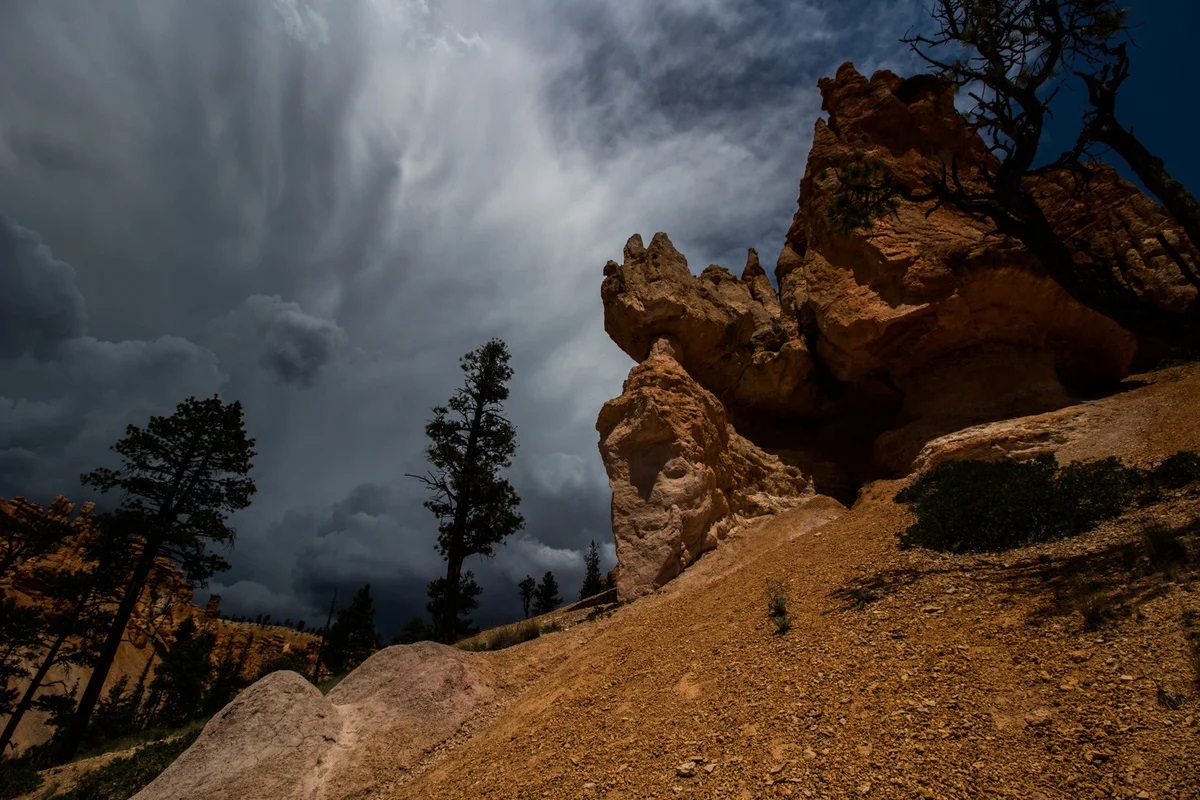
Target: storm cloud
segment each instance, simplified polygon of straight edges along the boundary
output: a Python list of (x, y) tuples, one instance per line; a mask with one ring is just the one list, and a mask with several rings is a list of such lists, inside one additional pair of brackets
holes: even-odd
[(601, 268), (634, 232), (668, 231), (697, 270), (711, 262), (739, 266), (748, 246), (771, 253), (782, 243), (820, 102), (815, 81), (851, 58), (864, 70), (909, 67), (897, 36), (920, 15), (918, 0), (790, 1), (696, 0), (668, 4), (607, 0), (391, 0), (242, 2), (238, 0), (63, 0), (53, 3), (5, 3), (0, 14), (0, 495), (79, 496), (78, 472), (112, 462), (108, 449), (129, 422), (141, 423), (193, 393), (242, 400), (257, 447), (255, 504), (234, 519), (239, 533), (230, 571), (212, 582), (227, 611), (320, 621), (334, 590), (342, 598), (371, 581), (385, 634), (424, 609), (426, 584), (443, 569), (420, 483), (404, 476), (423, 471), (423, 424), (461, 382), (458, 357), (496, 335), (509, 343), (515, 374), (507, 409), (518, 430), (518, 452), (511, 474), (528, 524), (491, 558), (469, 562), (485, 591), (477, 621), (490, 623), (519, 616), (518, 579), (553, 570), (568, 597), (578, 592), (584, 550), (596, 540), (606, 569), (613, 565), (607, 482), (596, 449), (595, 419), (602, 402), (619, 393), (630, 362), (602, 333)]

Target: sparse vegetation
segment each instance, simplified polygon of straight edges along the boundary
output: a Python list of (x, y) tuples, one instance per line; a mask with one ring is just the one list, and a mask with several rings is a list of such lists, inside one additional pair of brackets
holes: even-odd
[(1081, 616), (1086, 630), (1093, 631), (1098, 629), (1114, 616), (1115, 612), (1112, 600), (1105, 592), (1089, 587), (1079, 587), (1074, 594), (1073, 601), (1074, 608)]
[(1180, 488), (1200, 478), (1200, 458), (1194, 453), (1178, 453), (1149, 471), (1128, 467), (1115, 458), (1073, 463), (1060, 468), (1051, 454), (1023, 462), (1006, 459), (994, 462), (964, 461), (943, 463), (897, 494), (896, 501), (911, 506), (918, 520), (900, 534), (901, 544), (957, 553), (996, 551), (1069, 537), (1090, 530), (1103, 521), (1118, 516), (1130, 505), (1159, 498), (1163, 490)]
[(44, 782), (36, 768), (18, 761), (0, 764), (0, 800), (8, 800), (28, 794), (36, 790)]
[(1176, 566), (1186, 563), (1188, 559), (1188, 550), (1179, 537), (1179, 532), (1161, 523), (1153, 523), (1143, 527), (1140, 536), (1141, 547), (1152, 569), (1163, 572), (1171, 572)]
[(129, 756), (116, 759), (102, 767), (81, 777), (73, 789), (53, 796), (52, 800), (128, 800), (153, 780), (195, 741), (200, 731), (196, 729), (180, 737), (144, 746)]
[(768, 601), (768, 617), (775, 627), (778, 634), (785, 634), (791, 629), (791, 619), (788, 613), (787, 600), (782, 581), (776, 580), (767, 581), (766, 590)]
[(491, 651), (503, 649), (538, 638), (543, 632), (535, 620), (524, 620), (518, 623), (501, 627), (480, 634), (464, 642), (460, 646), (469, 651)]

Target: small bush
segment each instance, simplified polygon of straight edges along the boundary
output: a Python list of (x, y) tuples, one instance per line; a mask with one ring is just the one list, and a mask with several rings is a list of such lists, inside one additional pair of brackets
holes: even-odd
[(563, 630), (562, 625), (558, 622), (551, 622), (541, 628), (540, 633), (543, 634), (555, 633)]
[(1074, 598), (1074, 605), (1077, 612), (1081, 615), (1085, 629), (1092, 631), (1097, 630), (1113, 616), (1113, 610), (1111, 598), (1102, 591), (1087, 589), (1079, 589)]
[(1166, 459), (1151, 471), (1150, 476), (1154, 484), (1169, 489), (1179, 489), (1200, 480), (1200, 454), (1194, 452), (1182, 451)]
[(776, 580), (767, 582), (766, 589), (768, 600), (768, 617), (776, 627), (778, 634), (785, 634), (790, 630), (791, 620), (787, 610), (787, 601), (782, 582)]
[(1186, 563), (1188, 559), (1188, 551), (1176, 532), (1169, 527), (1160, 523), (1148, 525), (1143, 528), (1140, 536), (1142, 549), (1152, 568), (1161, 571), (1170, 571), (1174, 566)]
[(28, 764), (19, 761), (0, 763), (0, 800), (9, 800), (33, 792), (42, 784), (43, 780), (38, 771)]
[(945, 462), (896, 494), (896, 501), (911, 506), (918, 520), (899, 535), (902, 547), (917, 546), (956, 553), (996, 551), (1073, 536), (1090, 530), (1101, 522), (1118, 516), (1135, 501), (1156, 499), (1163, 489), (1179, 488), (1200, 472), (1200, 456), (1194, 453), (1178, 453), (1147, 472), (1125, 466), (1116, 458), (1073, 463), (1061, 468), (1051, 454), (1020, 463), (1009, 458), (993, 462), (971, 461)]
[(158, 776), (195, 741), (200, 731), (196, 730), (176, 739), (144, 746), (130, 756), (113, 760), (104, 766), (81, 777), (72, 790), (55, 796), (52, 800), (128, 800)]
[(873, 590), (863, 587), (854, 587), (846, 590), (846, 595), (855, 609), (860, 611), (865, 609), (867, 605), (880, 599), (880, 595)]

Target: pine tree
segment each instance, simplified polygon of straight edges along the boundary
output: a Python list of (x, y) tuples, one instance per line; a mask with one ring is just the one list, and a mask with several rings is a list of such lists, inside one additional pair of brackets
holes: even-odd
[(599, 568), (600, 560), (596, 543), (592, 539), (588, 553), (584, 557), (585, 575), (580, 594), (580, 599), (591, 597), (605, 590), (605, 585)]
[(500, 471), (509, 467), (516, 448), (514, 427), (503, 415), (503, 402), (509, 395), (507, 384), (512, 375), (507, 346), (496, 338), (459, 360), (466, 379), (446, 405), (434, 407), (434, 417), (424, 428), (430, 443), (425, 453), (433, 469), (424, 476), (413, 476), (424, 483), (432, 495), (424, 504), (440, 522), (437, 548), (446, 561), (446, 576), (430, 583), (430, 606), (439, 640), (452, 643), (462, 631), (467, 604), (475, 599), (466, 592), (463, 562), (472, 555), (491, 556), (496, 545), (523, 526), (524, 520), (517, 510), (519, 497)]
[(244, 641), (235, 657), (232, 641), (227, 647), (222, 657), (218, 658), (218, 664), (204, 702), (204, 712), (209, 715), (216, 713), (231, 701), (245, 681), (245, 666), (255, 640), (254, 634), (250, 634)]
[[(482, 590), (475, 580), (472, 571), (468, 570), (461, 574), (454, 602), (457, 604), (454, 622), (454, 636), (453, 641), (475, 632), (475, 628), (468, 615), (479, 606), (478, 598)], [(430, 582), (428, 589), (429, 601), (425, 607), (435, 621), (449, 615), (449, 596), (447, 590), (448, 583), (446, 578), (438, 578)], [(446, 641), (439, 633), (436, 638)]]
[(518, 587), (522, 601), (524, 617), (528, 619), (531, 613), (531, 605), (535, 594), (537, 583), (532, 577), (527, 575), (518, 585)]
[[(86, 504), (70, 526), (75, 535), (72, 548), (78, 559), (54, 565), (36, 567), (27, 573), (40, 584), (43, 602), (39, 609), (25, 611), (37, 615), (37, 626), (23, 629), (20, 616), (10, 626), (0, 619), (0, 641), (24, 633), (28, 635), (26, 657), (28, 668), (22, 667), (25, 686), (19, 700), (0, 694), (0, 710), (9, 716), (0, 735), (0, 755), (6, 751), (25, 715), (31, 710), (62, 712), (63, 700), (50, 700), (41, 691), (53, 669), (93, 665), (98, 646), (112, 620), (112, 604), (128, 574), (126, 554), (102, 533), (106, 520), (104, 515), (92, 518), (90, 504)], [(74, 506), (59, 496), (42, 514), (64, 524)], [(0, 657), (0, 674), (4, 671)]]
[(390, 641), (391, 645), (410, 644), (433, 639), (434, 632), (424, 619), (418, 616), (413, 616), (405, 625)]
[(323, 660), (332, 674), (341, 674), (355, 668), (379, 648), (379, 638), (375, 624), (375, 613), (369, 584), (365, 584), (357, 592), (349, 605), (337, 613), (337, 618), (326, 636)]
[(156, 710), (156, 722), (167, 727), (178, 726), (195, 716), (202, 708), (208, 686), (213, 673), (212, 656), (215, 638), (212, 633), (199, 630), (192, 618), (188, 617), (176, 628), (174, 641), (164, 655), (150, 686), (151, 694), (158, 699), (160, 704)]
[(536, 590), (534, 601), (534, 615), (541, 615), (557, 609), (563, 602), (559, 594), (559, 586), (552, 572), (547, 570)]
[(82, 476), (82, 482), (103, 492), (118, 489), (124, 496), (106, 532), (133, 553), (133, 565), (108, 634), (98, 651), (93, 670), (75, 713), (63, 735), (59, 757), (68, 761), (79, 748), (137, 601), (158, 558), (165, 557), (177, 563), (194, 586), (204, 583), (213, 572), (229, 567), (225, 560), (207, 550), (209, 544), (232, 544), (235, 532), (226, 519), (228, 513), (247, 508), (256, 486), (247, 475), (252, 465), (254, 440), (246, 437), (241, 403), (224, 403), (216, 396), (206, 399), (189, 398), (181, 403), (170, 417), (152, 416), (146, 428), (129, 425), (125, 436), (112, 447), (124, 460), (120, 469), (101, 468)]

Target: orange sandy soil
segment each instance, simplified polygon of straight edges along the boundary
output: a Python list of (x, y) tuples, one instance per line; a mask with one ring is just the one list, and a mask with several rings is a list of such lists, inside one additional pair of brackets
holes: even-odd
[[(667, 587), (597, 620), (483, 657), (532, 676), (505, 702), (379, 796), (395, 798), (843, 798), (1200, 798), (1200, 691), (1188, 637), (1200, 637), (1199, 490), (1195, 486), (1075, 539), (993, 555), (953, 556), (898, 548), (896, 535), (912, 518), (891, 500), (903, 481), (867, 485), (849, 512), (824, 497), (779, 517), (744, 527)], [(1060, 460), (1117, 455), (1144, 464), (1183, 449), (1200, 449), (1200, 369), (1185, 366), (1142, 377), (1125, 392), (1084, 404), (1085, 420), (1060, 447)], [(1179, 529), (1191, 559), (1166, 571), (1151, 569), (1141, 555), (1140, 532), (1153, 521)], [(793, 627), (782, 636), (768, 619), (766, 583), (783, 580)], [(1086, 628), (1078, 604), (1087, 597), (1099, 603), (1109, 620), (1093, 631)]]

